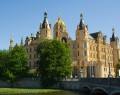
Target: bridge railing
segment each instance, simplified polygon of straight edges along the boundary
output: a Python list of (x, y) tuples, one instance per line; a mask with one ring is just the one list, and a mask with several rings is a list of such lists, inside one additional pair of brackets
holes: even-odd
[(120, 78), (109, 78), (111, 79), (105, 78), (80, 78), (79, 81), (83, 83), (83, 82), (86, 83), (100, 84), (108, 85), (109, 83), (109, 85), (120, 86)]

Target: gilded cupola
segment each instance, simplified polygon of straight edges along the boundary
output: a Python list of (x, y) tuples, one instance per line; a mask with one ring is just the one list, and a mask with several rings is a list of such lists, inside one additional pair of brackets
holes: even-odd
[(62, 32), (66, 32), (66, 26), (62, 19), (61, 20), (60, 16), (58, 16), (58, 20), (56, 22), (54, 26), (54, 29), (61, 29)]

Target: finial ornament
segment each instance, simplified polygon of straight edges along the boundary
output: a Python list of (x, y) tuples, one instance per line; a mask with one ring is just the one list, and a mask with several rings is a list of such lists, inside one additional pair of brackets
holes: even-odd
[(113, 34), (115, 31), (114, 26), (112, 29)]
[(58, 15), (58, 20), (60, 20), (60, 12)]
[(83, 14), (81, 12), (80, 17), (82, 20), (83, 18)]
[(44, 15), (44, 17), (47, 18), (47, 12), (45, 10)]

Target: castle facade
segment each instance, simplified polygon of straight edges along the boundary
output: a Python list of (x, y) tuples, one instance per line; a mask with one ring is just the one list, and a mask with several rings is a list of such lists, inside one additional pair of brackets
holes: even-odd
[[(89, 33), (88, 28), (88, 26), (84, 24), (83, 14), (80, 14), (80, 20), (78, 26), (77, 24), (76, 33), (76, 39), (74, 40), (71, 39), (68, 34), (66, 30), (66, 26), (65, 24), (60, 17), (59, 15), (58, 18), (58, 19), (54, 25), (53, 30), (53, 35), (54, 33), (53, 39), (59, 40), (63, 42), (67, 43), (71, 46), (72, 50), (72, 55), (73, 55), (72, 59), (73, 61), (71, 65), (73, 68), (72, 77), (80, 76), (83, 77), (109, 77), (107, 76), (115, 77), (115, 65), (117, 64), (118, 60), (120, 57), (120, 50), (118, 47), (119, 40), (116, 36), (115, 38), (115, 30), (113, 27), (112, 32), (112, 36), (110, 39), (110, 44), (107, 43), (107, 36), (103, 36), (102, 32), (100, 31), (92, 33)], [(25, 48), (29, 55), (29, 57), (28, 64), (31, 69), (35, 69), (37, 66), (36, 62), (37, 62), (39, 56), (38, 56), (36, 52), (37, 46), (38, 43), (46, 39), (52, 39), (52, 27), (50, 23), (49, 25), (47, 14), (45, 11), (44, 15), (44, 19), (42, 23), (40, 23), (40, 30), (36, 33), (36, 37), (32, 34), (31, 33), (31, 37), (26, 37), (25, 42), (24, 48)], [(13, 42), (11, 38), (11, 46), (13, 46)]]

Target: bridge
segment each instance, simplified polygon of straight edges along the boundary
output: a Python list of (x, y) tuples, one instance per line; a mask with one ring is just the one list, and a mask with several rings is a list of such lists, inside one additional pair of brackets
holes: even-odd
[(81, 78), (79, 79), (67, 79), (63, 81), (62, 81), (60, 85), (63, 87), (60, 87), (64, 89), (75, 90), (80, 90), (81, 93), (87, 93), (84, 95), (120, 95), (120, 78)]

